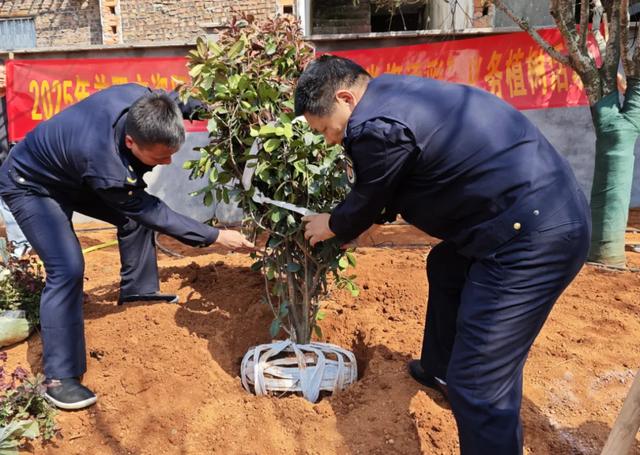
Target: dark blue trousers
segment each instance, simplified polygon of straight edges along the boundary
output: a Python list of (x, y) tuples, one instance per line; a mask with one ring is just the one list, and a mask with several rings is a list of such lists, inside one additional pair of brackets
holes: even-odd
[(86, 370), (86, 359), (83, 314), (83, 289), (84, 261), (80, 245), (71, 222), (72, 213), (76, 211), (116, 225), (121, 261), (121, 295), (129, 295), (156, 292), (159, 288), (156, 254), (153, 231), (107, 207), (100, 201), (76, 197), (72, 200), (42, 196), (20, 188), (5, 189), (2, 195), (29, 242), (43, 261), (46, 272), (46, 284), (41, 297), (40, 312), (44, 371), (47, 378), (64, 378), (81, 376)]
[(471, 258), (460, 255), (453, 244), (443, 242), (432, 249), (427, 260), (427, 273), (429, 285), (428, 304), (421, 362), (426, 373), (446, 379), (450, 402), (458, 427), (462, 455), (476, 454), (513, 455), (522, 453), (523, 441), (520, 413), (524, 364), (530, 348), (558, 297), (578, 273), (587, 256), (591, 229), (588, 206), (581, 192), (553, 216), (541, 221), (535, 229), (523, 233), (485, 257)]

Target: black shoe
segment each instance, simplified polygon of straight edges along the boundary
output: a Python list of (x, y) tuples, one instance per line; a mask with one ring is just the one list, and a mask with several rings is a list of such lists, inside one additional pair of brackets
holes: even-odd
[(171, 303), (179, 303), (179, 299), (177, 295), (173, 294), (162, 294), (158, 292), (148, 294), (142, 294), (126, 296), (120, 296), (117, 304), (120, 305), (131, 302), (146, 302), (155, 301)]
[(408, 362), (408, 370), (413, 379), (425, 386), (435, 390), (439, 392), (448, 400), (448, 391), (446, 383), (433, 376), (426, 374), (419, 360), (412, 360)]
[(68, 410), (76, 410), (88, 407), (96, 403), (97, 399), (96, 395), (89, 389), (81, 384), (79, 380), (75, 378), (67, 378), (63, 379), (48, 379), (45, 383), (47, 390), (43, 396), (58, 408)]

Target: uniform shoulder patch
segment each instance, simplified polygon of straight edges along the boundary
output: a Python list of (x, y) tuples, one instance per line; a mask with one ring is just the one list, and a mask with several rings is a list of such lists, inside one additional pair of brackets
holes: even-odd
[(355, 185), (356, 181), (356, 176), (354, 168), (353, 161), (348, 155), (345, 155), (345, 169), (348, 183), (352, 186)]

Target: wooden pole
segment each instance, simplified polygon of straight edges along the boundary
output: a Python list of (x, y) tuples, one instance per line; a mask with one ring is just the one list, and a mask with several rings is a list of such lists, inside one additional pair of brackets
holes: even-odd
[(609, 435), (602, 452), (601, 455), (625, 455), (630, 453), (630, 450), (634, 443), (636, 435), (640, 426), (640, 369), (636, 375), (619, 414)]

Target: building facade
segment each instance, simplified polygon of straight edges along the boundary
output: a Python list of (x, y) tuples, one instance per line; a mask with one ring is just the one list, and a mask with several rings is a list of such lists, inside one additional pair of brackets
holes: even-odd
[(259, 18), (265, 18), (285, 11), (294, 1), (264, 0), (158, 0), (152, 1), (142, 0), (4, 0), (0, 2), (0, 50), (61, 47), (86, 47), (91, 45), (122, 44), (130, 45), (171, 41), (192, 42), (212, 24), (223, 24), (231, 15), (247, 13)]

